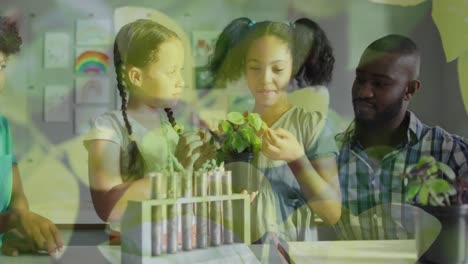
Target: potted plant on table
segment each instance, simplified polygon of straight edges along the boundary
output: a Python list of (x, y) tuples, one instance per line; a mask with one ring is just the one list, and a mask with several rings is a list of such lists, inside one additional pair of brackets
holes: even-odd
[(246, 190), (251, 192), (256, 190), (250, 188), (255, 185), (255, 177), (253, 172), (255, 168), (254, 161), (256, 154), (260, 151), (262, 143), (262, 135), (268, 128), (266, 124), (261, 118), (259, 114), (246, 112), (242, 113), (238, 112), (229, 112), (226, 120), (221, 120), (218, 126), (218, 131), (215, 132), (213, 138), (220, 143), (220, 147), (217, 151), (217, 163), (224, 162), (227, 169), (232, 171), (233, 175), (232, 181), (233, 185), (233, 192), (239, 192)]
[[(433, 237), (428, 235), (423, 231), (424, 221), (420, 214), (417, 214), (416, 221), (416, 241), (419, 259), (422, 262), (450, 264), (448, 263), (468, 263), (468, 205), (466, 203), (468, 199), (468, 183), (460, 177), (457, 178), (452, 169), (444, 163), (438, 162), (431, 156), (423, 156), (418, 163), (407, 167), (403, 175), (405, 185), (407, 189), (406, 200), (416, 205), (426, 212), (435, 217), (441, 224), (441, 230), (433, 242), (427, 240), (433, 240)], [(427, 251), (425, 245), (429, 243), (430, 245)], [(440, 177), (443, 173), (444, 177)]]

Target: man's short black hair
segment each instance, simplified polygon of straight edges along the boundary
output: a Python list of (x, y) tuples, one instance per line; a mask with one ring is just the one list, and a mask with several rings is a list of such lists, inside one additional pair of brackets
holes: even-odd
[(6, 56), (19, 52), (22, 40), (18, 32), (17, 26), (15, 22), (11, 19), (7, 17), (0, 17), (0, 51)]
[(394, 53), (398, 53), (402, 55), (419, 55), (419, 50), (417, 46), (410, 38), (400, 35), (395, 34), (391, 34), (374, 41), (366, 48), (374, 51), (383, 52)]

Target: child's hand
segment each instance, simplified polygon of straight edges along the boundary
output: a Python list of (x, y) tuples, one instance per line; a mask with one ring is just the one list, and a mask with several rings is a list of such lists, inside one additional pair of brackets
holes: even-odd
[[(249, 197), (250, 196), (249, 200), (250, 198), (250, 203), (252, 203), (255, 199), (258, 193), (258, 191), (255, 191), (251, 193), (250, 193)], [(243, 190), (241, 193), (242, 194), (248, 194), (248, 191), (247, 190)]]
[(59, 232), (57, 228), (50, 220), (32, 212), (28, 211), (25, 211), (18, 213), (18, 221), (17, 226), (19, 231), (24, 234), (32, 241), (37, 250), (44, 250), (48, 251), (50, 255), (53, 255), (57, 250), (61, 250), (63, 246), (63, 243)]
[(200, 147), (204, 144), (198, 132), (189, 131), (191, 132), (186, 132), (180, 135), (178, 143), (175, 152), (175, 156), (182, 165), (186, 170), (191, 169), (195, 162), (200, 156)]
[(290, 132), (286, 130), (279, 128), (274, 129), (269, 129), (263, 137), (262, 146), (262, 151), (265, 156), (273, 160), (283, 160), (289, 163), (290, 162), (298, 159), (305, 155), (304, 148)]
[(207, 161), (211, 160), (216, 159), (216, 153), (218, 146), (218, 144), (212, 144), (210, 143), (211, 137), (210, 133), (206, 131), (200, 129), (199, 134), (200, 136), (203, 144), (199, 149), (200, 157), (195, 161), (194, 165), (194, 169), (196, 170), (200, 169), (203, 164)]
[(21, 253), (31, 253), (37, 251), (37, 250), (33, 242), (29, 239), (28, 239), (16, 229), (12, 229), (5, 234), (3, 238), (3, 242), (1, 250), (2, 254), (8, 256), (17, 256)]

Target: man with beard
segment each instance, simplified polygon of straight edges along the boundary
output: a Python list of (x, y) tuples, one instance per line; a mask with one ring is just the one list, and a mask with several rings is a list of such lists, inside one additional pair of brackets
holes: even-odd
[(395, 207), (395, 204), (405, 204), (406, 191), (401, 176), (407, 166), (418, 162), (421, 156), (432, 156), (437, 160), (450, 166), (458, 177), (468, 177), (468, 144), (466, 140), (456, 135), (452, 135), (439, 127), (430, 127), (424, 124), (407, 108), (412, 98), (422, 88), (419, 80), (420, 56), (418, 49), (414, 42), (406, 37), (398, 35), (388, 35), (371, 43), (361, 57), (352, 89), (353, 106), (356, 119), (347, 130), (336, 137), (341, 151), (338, 159), (343, 206), (342, 218), (337, 225), (337, 230), (341, 239), (405, 239), (413, 236), (412, 217), (404, 212), (405, 206)]

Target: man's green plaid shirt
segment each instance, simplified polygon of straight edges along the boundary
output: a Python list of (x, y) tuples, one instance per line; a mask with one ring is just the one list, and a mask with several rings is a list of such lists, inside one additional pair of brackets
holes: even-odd
[(342, 196), (343, 213), (341, 219), (335, 227), (341, 239), (353, 240), (358, 239), (405, 239), (413, 236), (413, 214), (406, 211), (409, 207), (397, 206), (405, 203), (405, 197), (406, 191), (401, 176), (407, 166), (418, 162), (421, 156), (429, 155), (450, 166), (458, 177), (468, 178), (468, 141), (456, 135), (451, 134), (439, 127), (429, 127), (425, 125), (411, 112), (406, 112), (410, 119), (407, 134), (407, 140), (384, 156), (382, 160), (376, 162), (371, 159), (361, 145), (355, 140), (353, 126), (343, 133), (336, 136), (340, 150), (340, 154), (338, 158), (339, 174)]

